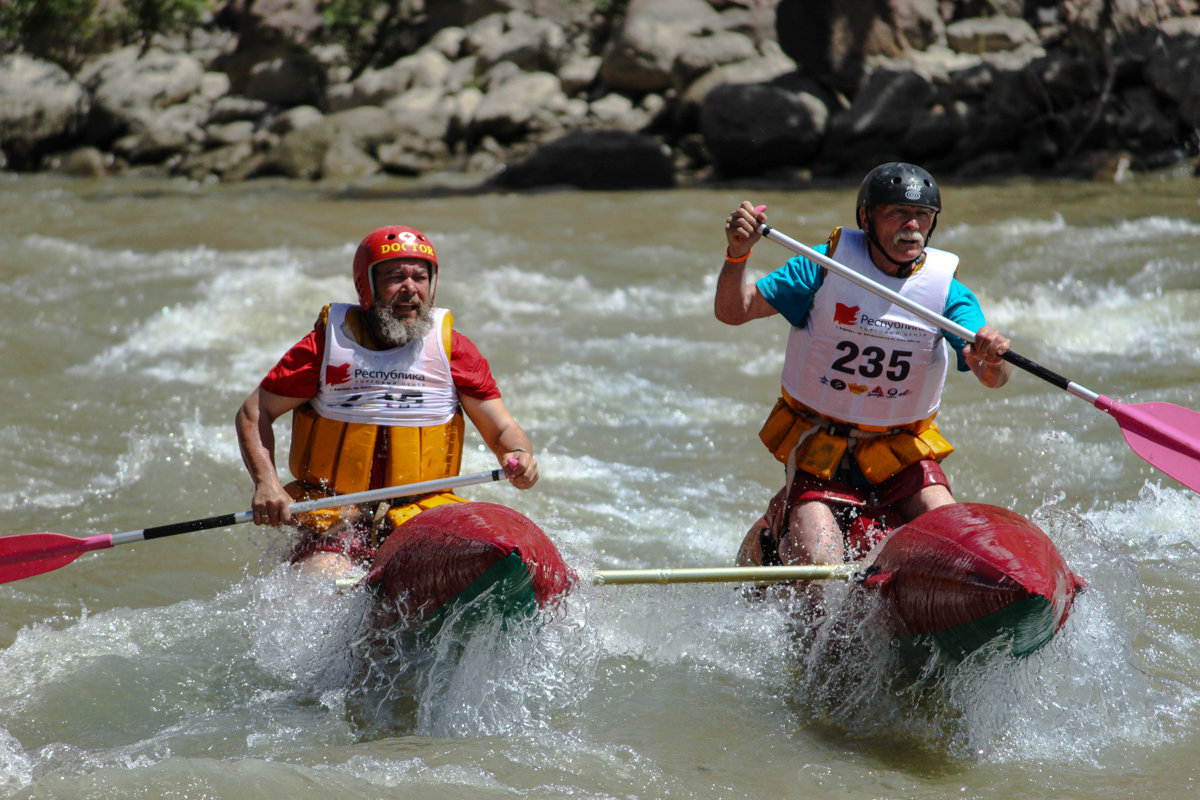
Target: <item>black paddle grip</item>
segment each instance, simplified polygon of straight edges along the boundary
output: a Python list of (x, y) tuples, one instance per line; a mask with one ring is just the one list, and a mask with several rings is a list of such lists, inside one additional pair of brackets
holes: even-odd
[(144, 529), (142, 533), (145, 540), (173, 535), (233, 525), (237, 523), (236, 514), (225, 514), (206, 518), (174, 523)]
[(1063, 390), (1067, 390), (1070, 383), (1068, 379), (1046, 368), (1041, 365), (1010, 350), (1004, 353), (1001, 358), (1016, 366), (1037, 376)]

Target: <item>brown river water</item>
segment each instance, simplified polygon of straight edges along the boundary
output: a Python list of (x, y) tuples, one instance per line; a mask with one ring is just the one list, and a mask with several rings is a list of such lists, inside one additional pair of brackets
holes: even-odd
[[(582, 587), (550, 616), (506, 632), (485, 628), (441, 651), (414, 653), (363, 672), (362, 597), (301, 579), (279, 563), (286, 533), (240, 525), (88, 553), (63, 568), (0, 587), (0, 796), (7, 798), (791, 798), (1196, 798), (1200, 782), (1200, 497), (1141, 461), (1106, 414), (1023, 372), (998, 392), (952, 374), (939, 422), (958, 450), (945, 464), (959, 498), (1009, 507), (1039, 522), (1090, 587), (1052, 645), (1019, 662), (993, 653), (908, 683), (867, 664), (798, 658), (785, 607), (746, 603), (730, 586)], [(575, 569), (726, 565), (783, 475), (755, 435), (776, 396), (786, 326), (779, 317), (733, 329), (714, 321), (711, 300), (723, 249), (722, 218), (742, 198), (768, 204), (773, 225), (801, 241), (822, 242), (833, 225), (850, 223), (855, 187), (686, 189), (669, 192), (422, 195), (391, 181), (349, 187), (263, 182), (217, 187), (131, 177), (92, 183), (48, 176), (0, 176), (0, 297), (4, 305), (0, 496), (4, 535), (49, 531), (85, 537), (248, 509), (250, 494), (231, 423), (239, 402), (285, 349), (307, 331), (324, 302), (353, 299), (349, 268), (355, 242), (376, 226), (403, 222), (429, 233), (443, 263), (438, 299), (490, 360), (510, 408), (535, 439), (544, 478), (528, 493), (495, 483), (461, 490), (466, 497), (508, 504), (540, 523)], [(1096, 391), (1126, 402), (1160, 400), (1200, 410), (1200, 180), (1170, 175), (1117, 184), (1012, 182), (948, 185), (935, 244), (962, 256), (961, 276), (1020, 353)], [(748, 264), (756, 276), (784, 262), (788, 253), (764, 241)], [(495, 466), (471, 437), (464, 472)]]

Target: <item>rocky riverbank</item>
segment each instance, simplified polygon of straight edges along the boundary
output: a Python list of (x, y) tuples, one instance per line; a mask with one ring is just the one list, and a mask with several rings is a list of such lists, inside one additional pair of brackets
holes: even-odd
[(128, 47), (91, 59), (73, 72), (6, 45), (0, 66), (0, 167), (16, 171), (55, 170), (96, 177), (141, 169), (196, 180), (238, 181), (263, 176), (351, 182), (382, 172), (404, 175), (466, 174), (489, 186), (573, 185), (583, 188), (661, 187), (706, 180), (853, 176), (884, 160), (918, 161), (941, 175), (1048, 174), (1117, 179), (1136, 171), (1195, 164), (1200, 141), (1200, 26), (1196, 0), (631, 0), (620, 15), (604, 16), (584, 0), (439, 0), (414, 19), (411, 51), (387, 64), (355, 71), (344, 49), (321, 42), (319, 0), (227, 0), (203, 27), (178, 40), (156, 40), (150, 48)]

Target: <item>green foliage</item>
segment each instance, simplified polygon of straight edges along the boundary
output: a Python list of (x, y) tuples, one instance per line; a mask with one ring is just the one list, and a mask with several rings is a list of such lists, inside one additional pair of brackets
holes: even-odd
[(97, 18), (96, 12), (97, 0), (9, 0), (0, 5), (0, 37), (5, 52), (22, 51), (60, 64), (68, 69), (75, 69), (83, 59), (95, 52), (103, 52), (111, 40), (108, 21)]
[(420, 4), (409, 0), (325, 0), (319, 5), (324, 24), (322, 40), (341, 45), (344, 49), (352, 73), (355, 77), (368, 67), (386, 65), (414, 51), (421, 41), (424, 16), (420, 10)]
[(122, 4), (101, 3), (97, 0), (4, 0), (0, 5), (0, 52), (20, 51), (58, 63), (73, 72), (89, 57), (132, 43), (140, 43), (144, 49), (155, 34), (169, 34), (186, 30), (202, 21), (210, 8), (211, 0), (124, 0)]
[(124, 0), (127, 11), (125, 25), (129, 35), (135, 36), (144, 48), (148, 47), (153, 36), (159, 34), (169, 34), (186, 31), (202, 22), (210, 7), (210, 0)]
[(598, 14), (606, 20), (610, 22), (624, 15), (627, 10), (630, 0), (595, 0), (595, 9)]

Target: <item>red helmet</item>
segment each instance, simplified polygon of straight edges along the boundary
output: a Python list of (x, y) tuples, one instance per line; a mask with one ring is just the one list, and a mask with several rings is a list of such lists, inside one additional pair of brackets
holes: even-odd
[(353, 279), (361, 307), (365, 310), (371, 307), (373, 300), (373, 279), (371, 268), (379, 262), (396, 258), (419, 258), (429, 262), (431, 269), (431, 281), (430, 302), (435, 294), (438, 264), (436, 253), (428, 237), (416, 229), (404, 226), (387, 226), (376, 230), (366, 236), (358, 246), (353, 260)]

